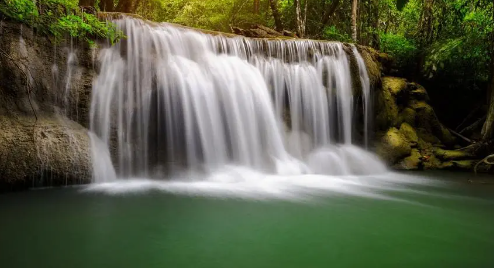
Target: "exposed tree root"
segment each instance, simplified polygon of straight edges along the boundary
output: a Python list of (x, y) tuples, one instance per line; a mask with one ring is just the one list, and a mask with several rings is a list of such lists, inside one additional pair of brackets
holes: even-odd
[[(477, 163), (474, 168), (474, 173), (477, 174), (477, 168), (479, 164), (484, 163), (490, 165), (494, 165), (494, 154), (490, 154), (492, 155), (489, 155), (484, 158)], [(490, 159), (490, 158), (493, 158), (491, 162)]]

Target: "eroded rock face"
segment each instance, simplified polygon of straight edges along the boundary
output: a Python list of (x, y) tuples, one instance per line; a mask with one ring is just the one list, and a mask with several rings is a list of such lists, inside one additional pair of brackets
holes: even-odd
[(47, 38), (34, 33), (31, 29), (20, 24), (2, 21), (0, 25), (1, 36), (0, 41), (0, 130), (0, 191), (16, 188), (86, 183), (91, 179), (90, 166), (89, 141), (86, 128), (89, 124), (89, 112), (92, 81), (95, 74), (92, 60), (96, 52), (81, 42), (74, 40), (73, 44), (55, 44)]
[(5, 188), (5, 190), (35, 186), (80, 184), (90, 182), (91, 176), (90, 142), (87, 131), (84, 127), (72, 121), (63, 118), (47, 117), (39, 117), (38, 120), (30, 116), (0, 116), (0, 127), (2, 131), (0, 135), (0, 188)]

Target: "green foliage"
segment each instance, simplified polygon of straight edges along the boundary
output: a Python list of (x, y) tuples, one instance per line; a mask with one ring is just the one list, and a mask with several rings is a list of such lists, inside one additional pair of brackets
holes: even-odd
[(322, 35), (323, 39), (328, 40), (344, 42), (352, 42), (352, 38), (346, 33), (341, 33), (335, 26), (331, 26), (329, 27), (325, 27)]
[(414, 57), (416, 57), (418, 51), (417, 47), (414, 43), (414, 41), (409, 39), (404, 36), (399, 34), (387, 33), (380, 33), (381, 46), (381, 50), (389, 54), (395, 58), (396, 62), (398, 68), (408, 69), (410, 67), (409, 64), (413, 62)]
[(98, 38), (109, 38), (112, 43), (116, 41), (124, 35), (117, 30), (113, 24), (100, 21), (95, 15), (82, 12), (78, 6), (78, 0), (45, 0), (38, 2), (30, 0), (6, 0), (0, 4), (0, 13), (10, 19), (25, 23), (35, 28), (44, 33), (53, 35), (57, 41), (69, 36), (87, 41), (90, 44), (94, 44), (93, 39)]
[(13, 19), (17, 21), (32, 21), (38, 17), (38, 12), (37, 8), (35, 4), (32, 0), (4, 0), (4, 2), (0, 2), (0, 12)]
[[(138, 8), (137, 13), (148, 19), (155, 21), (163, 21), (175, 23), (197, 28), (230, 32), (230, 26), (245, 27), (249, 27), (253, 24), (260, 24), (272, 26), (273, 24), (269, 9), (261, 9), (258, 15), (254, 13), (252, 7), (252, 0), (211, 0), (207, 1), (201, 0), (149, 0)], [(269, 4), (268, 0), (260, 0), (261, 6), (265, 7)]]

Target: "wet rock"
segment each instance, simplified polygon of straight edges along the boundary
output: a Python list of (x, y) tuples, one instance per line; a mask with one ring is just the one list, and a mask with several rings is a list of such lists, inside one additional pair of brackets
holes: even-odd
[(405, 157), (410, 155), (412, 150), (410, 142), (406, 138), (398, 129), (394, 128), (390, 128), (385, 135), (381, 138), (380, 142), (377, 146), (376, 152), (386, 163), (394, 164)]
[(0, 158), (0, 180), (3, 184), (14, 185), (28, 182), (28, 186), (50, 186), (87, 183), (91, 180), (90, 142), (86, 129), (80, 125), (67, 119), (51, 117), (39, 117), (38, 120), (29, 116), (18, 116), (12, 117), (0, 116)]
[(72, 50), (70, 44), (58, 43), (55, 51), (54, 45), (47, 37), (33, 33), (32, 29), (21, 24), (3, 21), (2, 26), (2, 35), (0, 42), (0, 99), (0, 190), (38, 186), (53, 186), (89, 182), (91, 178), (90, 169), (89, 140), (85, 126), (89, 126), (89, 115), (92, 81), (96, 73), (93, 68), (93, 58), (98, 52), (88, 47), (87, 42), (73, 41)]
[(411, 154), (410, 156), (406, 157), (394, 166), (395, 169), (406, 170), (416, 170), (422, 168), (422, 156), (418, 149), (412, 149)]
[(442, 164), (440, 160), (432, 153), (428, 153), (430, 154), (423, 155), (422, 160), (422, 164), (424, 169), (438, 169), (440, 168)]

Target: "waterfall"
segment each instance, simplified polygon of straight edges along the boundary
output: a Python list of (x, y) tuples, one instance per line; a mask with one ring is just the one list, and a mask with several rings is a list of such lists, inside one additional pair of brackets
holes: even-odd
[[(197, 31), (166, 24), (150, 24), (134, 18), (125, 18), (114, 21), (128, 38), (112, 46), (101, 50), (99, 55), (100, 73), (93, 84), (90, 118), (90, 129), (93, 133), (93, 161), (97, 163), (94, 176), (96, 182), (109, 181), (108, 176), (114, 178), (162, 176), (162, 172), (175, 173), (185, 171), (211, 173), (228, 166), (238, 166), (266, 174), (298, 175), (311, 173), (340, 175), (377, 173), (385, 171), (385, 167), (370, 153), (354, 145), (354, 88), (350, 68), (350, 56), (354, 54), (358, 64), (362, 89), (365, 145), (367, 145), (370, 92), (369, 79), (362, 58), (355, 47), (348, 49), (341, 43), (304, 40), (268, 40), (205, 34)], [(112, 163), (114, 167), (102, 168), (100, 163)], [(110, 153), (115, 157), (110, 161)]]

